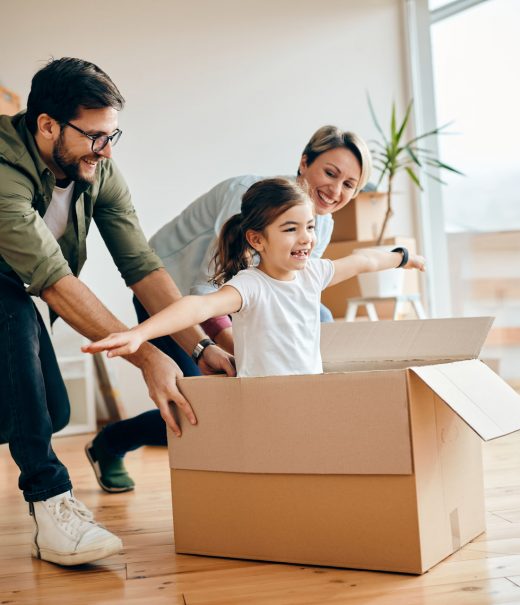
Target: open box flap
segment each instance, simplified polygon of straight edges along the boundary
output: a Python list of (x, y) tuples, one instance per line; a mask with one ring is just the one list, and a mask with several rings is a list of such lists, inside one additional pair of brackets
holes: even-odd
[(511, 433), (520, 429), (520, 396), (505, 382), (483, 363), (478, 360), (463, 361), (429, 366), (412, 367), (409, 369), (416, 374), (480, 436), (485, 441), (490, 440)]
[(422, 361), (453, 361), (477, 358), (493, 321), (491, 317), (477, 317), (473, 318), (458, 318), (419, 320), (360, 322), (338, 322), (321, 325), (321, 351), (325, 371), (341, 371), (343, 362), (350, 368), (358, 365), (360, 370), (363, 363), (409, 361), (409, 365)]

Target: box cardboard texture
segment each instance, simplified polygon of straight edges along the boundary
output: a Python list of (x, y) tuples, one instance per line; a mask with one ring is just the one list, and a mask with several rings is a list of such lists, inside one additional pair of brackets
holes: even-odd
[(180, 387), (193, 406), (199, 422), (195, 427), (182, 420), (183, 437), (178, 439), (169, 434), (175, 541), (176, 552), (184, 553), (421, 574), (485, 530), (481, 448), (481, 439), (492, 439), (520, 429), (520, 397), (477, 358), (492, 321), (488, 318), (363, 322), (322, 325), (322, 353), (326, 374), (251, 378), (202, 377), (181, 379)]
[[(358, 278), (356, 277), (342, 282), (324, 290), (321, 299), (324, 305), (330, 309), (334, 317), (343, 319), (345, 317), (348, 299), (361, 296)], [(330, 243), (322, 257), (334, 260), (352, 254), (354, 249), (377, 245), (375, 241), (347, 241)], [(403, 293), (412, 294), (420, 292), (418, 271), (405, 271)], [(383, 245), (404, 246), (412, 253), (416, 253), (416, 244), (414, 238), (399, 237), (385, 238), (382, 243)], [(392, 319), (395, 304), (389, 302), (376, 303), (376, 308), (379, 318), (386, 319)]]
[(350, 240), (368, 241), (377, 239), (381, 228), (383, 224), (386, 211), (386, 200), (387, 194), (380, 192), (361, 192), (343, 208), (334, 214), (334, 228), (331, 239), (332, 242), (336, 242)]

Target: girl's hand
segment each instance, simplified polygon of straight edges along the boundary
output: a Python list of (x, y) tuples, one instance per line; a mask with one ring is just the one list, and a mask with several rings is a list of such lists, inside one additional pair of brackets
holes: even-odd
[(417, 269), (423, 272), (426, 270), (425, 261), (424, 257), (418, 255), (410, 254), (407, 264), (402, 267), (404, 269)]
[(88, 353), (93, 353), (100, 352), (105, 350), (108, 351), (107, 357), (111, 357), (127, 355), (134, 353), (139, 349), (143, 341), (141, 337), (136, 331), (130, 330), (130, 331), (118, 333), (114, 333), (109, 335), (103, 339), (82, 347), (81, 351)]

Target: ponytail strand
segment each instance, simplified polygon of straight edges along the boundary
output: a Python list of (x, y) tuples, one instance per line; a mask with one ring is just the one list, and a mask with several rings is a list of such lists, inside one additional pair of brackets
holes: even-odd
[(240, 271), (249, 267), (251, 263), (252, 254), (244, 234), (242, 226), (242, 214), (240, 213), (232, 216), (222, 227), (219, 237), (217, 250), (212, 260), (215, 268), (215, 274), (213, 278), (213, 283), (219, 287), (229, 280)]

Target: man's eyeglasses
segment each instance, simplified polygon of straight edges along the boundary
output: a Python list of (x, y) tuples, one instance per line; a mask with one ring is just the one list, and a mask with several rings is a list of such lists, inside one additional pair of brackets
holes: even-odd
[(115, 146), (121, 137), (122, 132), (119, 128), (111, 135), (106, 135), (102, 134), (98, 135), (93, 135), (89, 134), (78, 127), (74, 125), (69, 122), (65, 122), (61, 124), (72, 128), (91, 140), (92, 142), (91, 148), (94, 153), (98, 153), (104, 149), (109, 142), (110, 142), (112, 146)]

